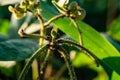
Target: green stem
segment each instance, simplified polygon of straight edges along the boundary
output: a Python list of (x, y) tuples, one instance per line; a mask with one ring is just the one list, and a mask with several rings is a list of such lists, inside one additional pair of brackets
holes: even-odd
[[(42, 18), (39, 14), (36, 14), (37, 19), (38, 18), (40, 25), (40, 36), (45, 36), (45, 31), (44, 22)], [(39, 74), (38, 78), (40, 79), (41, 74), (40, 74), (39, 70), (40, 72), (40, 58), (37, 58), (38, 64), (38, 76)], [(41, 38), (40, 37), (39, 42), (40, 47), (43, 45), (44, 41), (44, 40), (45, 39)]]
[(46, 27), (51, 24), (51, 23), (57, 19), (65, 16), (64, 14), (60, 14), (60, 15), (55, 16), (48, 20), (44, 25), (44, 27)]
[(74, 70), (74, 69), (71, 62), (69, 55), (66, 50), (62, 47), (60, 47), (60, 49), (58, 51), (62, 56), (64, 58), (66, 65), (68, 68), (69, 73), (70, 77), (70, 80), (77, 80)]
[(59, 6), (57, 2), (54, 0), (52, 0), (52, 3), (57, 9), (60, 13), (65, 14), (67, 12), (66, 8)]
[(80, 29), (80, 28), (75, 21), (75, 20), (70, 18), (70, 19), (74, 25), (77, 29), (79, 33), (79, 38), (80, 42), (79, 40), (80, 45), (83, 45), (82, 34), (81, 30)]
[[(38, 20), (40, 24), (40, 36), (45, 36), (45, 31), (44, 22), (42, 18), (39, 13), (35, 13), (30, 10), (27, 11), (31, 12), (35, 17), (37, 17)], [(38, 78), (40, 78), (40, 71), (39, 73), (40, 69), (40, 60), (41, 59), (37, 58), (38, 66)], [(40, 48), (42, 46), (44, 42), (44, 38), (40, 38), (39, 41)]]
[(79, 49), (84, 53), (87, 55), (96, 62), (97, 66), (99, 66), (99, 61), (97, 57), (90, 51), (78, 43), (75, 42), (70, 40), (60, 39), (56, 41), (62, 44), (66, 44), (70, 46), (73, 46)]
[(48, 39), (44, 36), (40, 36), (39, 34), (32, 34), (22, 33), (24, 34), (20, 36), (23, 37), (34, 38), (41, 39), (39, 38)]
[(40, 79), (43, 80), (45, 70), (44, 72), (44, 70), (48, 60), (49, 56), (51, 52), (51, 51), (52, 50), (48, 49), (47, 53), (43, 62), (41, 66), (40, 67), (40, 72), (41, 76), (40, 74)]
[(25, 75), (28, 71), (28, 70), (30, 67), (35, 58), (36, 58), (49, 46), (45, 45), (41, 47), (34, 53), (33, 54), (30, 58), (28, 62), (27, 62), (20, 75), (18, 80), (24, 80)]
[[(28, 9), (27, 11), (31, 13), (36, 17), (37, 17), (38, 20), (40, 24), (40, 36), (45, 36), (45, 31), (44, 22), (40, 14), (39, 13), (35, 13), (32, 11)], [(40, 38), (39, 43), (40, 46), (42, 46), (44, 41), (44, 39), (42, 38)]]
[[(44, 22), (42, 18), (39, 14), (36, 14), (37, 19), (38, 18), (40, 25), (41, 29), (40, 27), (40, 36), (45, 36), (45, 33)], [(40, 46), (42, 46), (44, 41), (43, 37), (42, 39), (41, 37), (39, 42)]]

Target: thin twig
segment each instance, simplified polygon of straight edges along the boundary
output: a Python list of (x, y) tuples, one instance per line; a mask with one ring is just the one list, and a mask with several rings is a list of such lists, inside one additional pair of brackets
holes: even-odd
[(49, 25), (54, 21), (57, 19), (65, 16), (64, 14), (61, 14), (53, 17), (48, 21), (44, 24), (44, 28), (45, 27)]
[(47, 53), (43, 62), (41, 66), (40, 67), (40, 72), (41, 76), (40, 74), (40, 79), (43, 79), (44, 75), (44, 69), (47, 63), (49, 56), (51, 52), (50, 48), (49, 50), (48, 48)]
[(74, 25), (77, 29), (79, 33), (79, 38), (80, 42), (79, 40), (80, 45), (83, 45), (82, 34), (82, 33), (79, 26), (78, 25), (75, 21), (75, 20), (70, 18), (70, 19)]
[(73, 46), (79, 49), (84, 53), (87, 55), (96, 62), (98, 68), (99, 64), (99, 61), (97, 57), (90, 51), (78, 43), (75, 42), (70, 40), (62, 39), (60, 39), (56, 41), (59, 43), (64, 44), (66, 44), (72, 46)]
[[(45, 33), (44, 22), (42, 18), (39, 14), (36, 14), (37, 19), (38, 18), (40, 25), (41, 29), (40, 27), (40, 36), (45, 36)], [(39, 41), (40, 46), (42, 46), (44, 41), (44, 39), (40, 38), (40, 43)]]
[(23, 31), (25, 30), (21, 30), (20, 32), (19, 30), (19, 35), (22, 37), (35, 38), (40, 38), (38, 39), (42, 38), (47, 40), (47, 37), (43, 36), (41, 36), (38, 34), (28, 34)]
[(62, 56), (64, 58), (66, 65), (68, 68), (69, 73), (70, 77), (70, 80), (77, 80), (74, 69), (73, 67), (69, 56), (65, 49), (62, 47), (60, 47), (60, 49), (58, 51)]
[(30, 67), (35, 58), (37, 58), (47, 47), (47, 45), (45, 45), (41, 47), (34, 53), (33, 54), (30, 58), (28, 62), (27, 62), (20, 75), (18, 79), (19, 80), (24, 80), (25, 75), (28, 71), (28, 70)]
[[(38, 20), (40, 24), (40, 36), (45, 36), (45, 30), (44, 23), (43, 19), (40, 14), (36, 13), (35, 13), (32, 11), (28, 9), (27, 11), (31, 13), (36, 17), (37, 17)], [(42, 46), (44, 41), (45, 40), (41, 38), (39, 41), (40, 46)]]

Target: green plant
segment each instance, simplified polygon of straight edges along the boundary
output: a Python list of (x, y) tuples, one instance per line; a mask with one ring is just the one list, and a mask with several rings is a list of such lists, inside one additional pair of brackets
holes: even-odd
[[(51, 24), (51, 22), (59, 18), (67, 16), (67, 18), (68, 16), (77, 28), (79, 32), (79, 33), (81, 37), (81, 33), (80, 30), (78, 26), (74, 20), (77, 19), (81, 20), (82, 19), (83, 19), (85, 15), (85, 11), (78, 6), (77, 3), (78, 2), (72, 2), (68, 8), (66, 7), (65, 9), (65, 5), (60, 6), (53, 0), (52, 3), (56, 6), (59, 11), (60, 9), (61, 14), (52, 18), (53, 19), (48, 20), (48, 22), (44, 23), (44, 21), (41, 16), (40, 13), (40, 8), (35, 6), (39, 6), (39, 2), (33, 3), (35, 2), (30, 0), (26, 1), (28, 0), (23, 0), (23, 2), (19, 5), (15, 6), (15, 8), (14, 8), (10, 6), (9, 5), (9, 10), (15, 14), (17, 18), (21, 18), (27, 11), (32, 13), (35, 17), (37, 17), (40, 23), (41, 27), (40, 31), (40, 35), (32, 34), (26, 34), (23, 29), (19, 31), (19, 33), (23, 38), (23, 36), (26, 37), (36, 37), (40, 38), (40, 43), (39, 41), (40, 47), (41, 48), (37, 50), (32, 56), (24, 68), (19, 78), (19, 80), (25, 79), (24, 78), (25, 73), (28, 71), (28, 70), (34, 59), (38, 57), (40, 53), (44, 52), (44, 48), (45, 50), (46, 48), (47, 52), (45, 59), (43, 63), (43, 65), (41, 65), (40, 72), (42, 72), (42, 74), (41, 75), (43, 74), (43, 71), (42, 71), (45, 65), (49, 55), (51, 52), (52, 51), (56, 50), (61, 54), (65, 61), (69, 71), (70, 77), (71, 80), (76, 80), (76, 78), (73, 67), (72, 66), (71, 62), (69, 58), (69, 56), (66, 50), (62, 47), (64, 43), (65, 44), (72, 45), (79, 48), (79, 49), (85, 53), (89, 54), (91, 57), (92, 53), (85, 48), (78, 44), (73, 41), (61, 39), (57, 39), (57, 34), (58, 34), (57, 32), (58, 30), (54, 25), (53, 28), (51, 31), (51, 35), (45, 35), (45, 28)], [(42, 47), (44, 40), (48, 40), (49, 44), (47, 44), (43, 47)], [(80, 36), (80, 44), (82, 44), (82, 40)], [(37, 12), (33, 12), (36, 10), (37, 10)], [(39, 76), (41, 77), (43, 76)]]
[[(69, 58), (69, 56), (66, 50), (62, 47), (64, 45), (62, 44), (67, 44), (68, 46), (71, 45), (78, 48), (85, 53), (92, 57), (93, 57), (93, 59), (95, 58), (93, 54), (88, 50), (84, 47), (82, 46), (82, 37), (80, 37), (80, 42), (81, 45), (79, 45), (79, 43), (76, 43), (73, 41), (61, 39), (57, 39), (58, 36), (57, 35), (58, 30), (54, 25), (53, 28), (51, 31), (51, 34), (49, 35), (45, 35), (45, 28), (46, 28), (55, 20), (62, 17), (66, 17), (70, 18), (73, 23), (78, 30), (79, 34), (79, 36), (81, 36), (81, 32), (76, 22), (74, 21), (77, 19), (81, 20), (85, 17), (85, 13), (86, 14), (84, 10), (78, 6), (77, 2), (75, 2), (75, 1), (71, 3), (68, 7), (68, 9), (65, 4), (66, 2), (61, 6), (58, 5), (56, 1), (53, 0), (52, 2), (55, 6), (60, 12), (61, 14), (54, 17), (49, 20), (45, 23), (44, 22), (44, 21), (41, 15), (40, 16), (40, 12), (39, 1), (33, 2), (35, 1), (29, 0), (23, 0), (23, 2), (20, 2), (22, 3), (17, 5), (13, 8), (12, 6), (9, 6), (9, 10), (15, 14), (17, 18), (21, 18), (27, 11), (32, 13), (35, 17), (37, 17), (40, 23), (41, 28), (40, 31), (40, 35), (32, 34), (26, 34), (23, 29), (19, 30), (19, 34), (23, 37), (23, 36), (26, 37), (36, 37), (40, 38), (39, 45), (40, 43), (40, 49), (37, 50), (32, 56), (24, 68), (19, 78), (19, 80), (23, 80), (24, 78), (24, 76), (28, 70), (34, 59), (38, 57), (40, 54), (41, 53), (45, 51), (43, 50), (47, 50), (47, 53), (45, 59), (43, 63), (43, 65), (41, 65), (40, 72), (42, 72), (42, 74), (41, 75), (43, 74), (43, 68), (44, 68), (46, 63), (48, 59), (49, 54), (53, 51), (57, 50), (62, 56), (64, 59), (69, 71), (70, 76), (70, 80), (76, 80), (76, 78), (73, 67), (72, 66), (71, 62)], [(44, 40), (48, 40), (49, 43), (44, 46), (43, 47)], [(43, 76), (39, 76), (41, 77)]]
[[(70, 75), (70, 79), (73, 80), (77, 80), (73, 66), (69, 57), (68, 51), (65, 47), (66, 45), (68, 49), (71, 45), (72, 46), (80, 51), (77, 52), (82, 52), (87, 54), (90, 57), (98, 64), (102, 65), (108, 74), (112, 74), (117, 75), (120, 73), (119, 68), (119, 64), (116, 64), (119, 62), (119, 58), (120, 56), (118, 51), (106, 40), (96, 31), (88, 25), (85, 23), (81, 22), (81, 20), (85, 17), (85, 13), (86, 14), (84, 10), (78, 6), (77, 2), (74, 1), (69, 4), (67, 4), (67, 0), (64, 1), (62, 5), (59, 4), (61, 0), (59, 0), (59, 2), (54, 1), (56, 0), (52, 0), (52, 2), (54, 6), (51, 7), (47, 2), (36, 0), (37, 1), (31, 0), (23, 0), (22, 2), (14, 7), (10, 6), (9, 9), (9, 10), (15, 14), (17, 18), (21, 18), (22, 17), (28, 12), (32, 13), (32, 15), (36, 17), (38, 20), (40, 24), (40, 34), (30, 34), (26, 33), (27, 28), (20, 28), (19, 32), (20, 36), (24, 37), (35, 38), (39, 39), (39, 49), (33, 53), (29, 60), (26, 64), (19, 78), (19, 80), (22, 80), (30, 67), (34, 59), (35, 61), (36, 57), (38, 62), (38, 67), (40, 67), (40, 71), (39, 69), (38, 72), (38, 78), (43, 79), (47, 62), (49, 59), (49, 55), (56, 52), (60, 54), (64, 59)], [(67, 39), (63, 37), (61, 37), (59, 30), (59, 29), (64, 32), (64, 34), (70, 36), (70, 39)], [(44, 53), (45, 55), (45, 57), (42, 64), (40, 64), (40, 55), (41, 57)], [(45, 33), (48, 32), (47, 29), (48, 28), (52, 25), (52, 29), (51, 29), (49, 34)], [(25, 57), (21, 59), (23, 60), (27, 58), (28, 57)], [(56, 13), (54, 12), (58, 12), (55, 9), (55, 8), (60, 12)], [(46, 11), (50, 9), (52, 11)], [(44, 43), (44, 41), (47, 41), (47, 43)], [(18, 60), (16, 59), (11, 59), (14, 60)], [(112, 64), (111, 62), (112, 60)]]

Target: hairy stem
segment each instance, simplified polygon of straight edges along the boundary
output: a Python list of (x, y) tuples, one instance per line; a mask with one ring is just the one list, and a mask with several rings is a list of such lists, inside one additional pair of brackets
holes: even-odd
[[(38, 18), (40, 25), (41, 29), (40, 27), (40, 36), (45, 36), (45, 33), (44, 22), (42, 18), (39, 14), (36, 14), (37, 19)], [(42, 46), (44, 41), (43, 37), (42, 39), (41, 37), (39, 42), (40, 46)]]
[(60, 39), (57, 41), (62, 44), (67, 44), (69, 46), (73, 46), (79, 49), (84, 53), (87, 55), (96, 62), (97, 66), (99, 66), (99, 61), (97, 57), (90, 51), (78, 43), (75, 42), (70, 40)]
[(34, 38), (41, 39), (39, 38), (47, 39), (47, 37), (43, 36), (38, 35), (40, 34), (29, 34), (25, 33), (22, 29), (20, 33), (19, 31), (20, 36), (23, 37)]
[[(43, 19), (39, 13), (35, 13), (32, 11), (28, 9), (27, 11), (31, 13), (36, 17), (37, 17), (38, 20), (40, 24), (40, 36), (45, 36), (45, 30), (44, 23)], [(40, 38), (39, 43), (40, 46), (42, 46), (44, 41), (44, 39), (42, 38)]]
[(51, 52), (51, 51), (52, 50), (48, 49), (47, 53), (43, 62), (41, 66), (40, 67), (40, 72), (41, 76), (40, 74), (40, 79), (43, 80), (44, 79), (43, 76), (44, 78), (44, 73), (45, 71), (44, 70), (48, 60), (49, 56)]
[(44, 24), (45, 27), (49, 25), (54, 21), (57, 19), (65, 16), (64, 14), (61, 14), (53, 17)]
[(79, 33), (79, 39), (80, 41), (79, 40), (80, 45), (83, 45), (82, 37), (82, 33), (79, 27), (75, 21), (75, 20), (70, 18), (70, 19), (74, 25), (77, 29)]
[(58, 51), (62, 56), (64, 59), (69, 72), (70, 78), (70, 80), (77, 80), (74, 70), (74, 68), (73, 67), (69, 56), (65, 49), (62, 47), (60, 47), (60, 49)]

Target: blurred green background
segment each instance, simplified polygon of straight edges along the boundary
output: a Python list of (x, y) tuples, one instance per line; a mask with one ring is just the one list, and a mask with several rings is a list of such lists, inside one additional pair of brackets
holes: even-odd
[[(95, 29), (104, 35), (107, 40), (108, 38), (108, 42), (109, 40), (120, 52), (120, 45), (119, 47), (120, 41), (120, 37), (119, 39), (120, 33), (120, 16), (119, 18), (120, 10), (120, 0), (76, 0), (81, 7), (85, 9), (87, 14), (84, 20), (83, 21), (88, 24), (92, 26)], [(83, 58), (81, 59), (76, 57), (73, 61), (73, 64), (75, 67), (76, 72), (79, 79), (77, 80), (109, 80), (108, 76), (106, 72), (101, 66), (99, 67), (95, 67), (97, 66), (93, 63), (92, 63), (93, 61), (85, 55), (83, 54), (77, 54), (77, 56), (81, 56)], [(11, 17), (12, 14), (8, 11), (8, 6), (12, 1), (16, 3), (16, 1), (15, 0), (6, 0), (6, 2), (8, 1), (8, 3), (3, 3), (5, 2), (2, 0), (0, 0), (0, 37), (4, 42), (4, 38), (6, 41), (6, 37), (8, 39), (16, 39), (20, 38), (17, 33), (18, 29), (21, 26), (18, 24), (17, 26), (17, 21), (13, 23), (13, 19)], [(25, 61), (17, 61), (19, 62), (11, 61), (0, 61), (0, 80), (16, 80), (18, 76), (20, 71), (23, 67), (24, 66), (19, 66), (25, 63), (23, 62)], [(60, 64), (53, 62), (56, 65), (53, 67), (57, 68)], [(20, 22), (18, 23), (20, 23), (24, 22), (24, 17), (22, 21), (17, 20)], [(120, 80), (120, 79), (112, 79), (115, 80)], [(12, 26), (10, 26), (14, 24), (16, 25)], [(65, 77), (69, 75), (64, 75)], [(64, 72), (67, 73), (67, 72), (68, 71)], [(69, 0), (71, 1), (73, 0)], [(63, 80), (65, 80), (64, 78)], [(17, 1), (18, 2), (19, 0)], [(79, 64), (76, 64), (77, 63)]]

